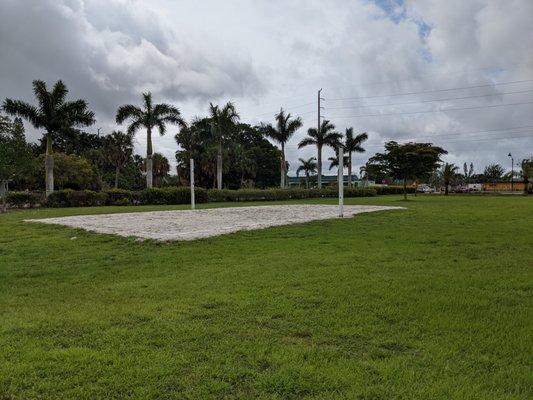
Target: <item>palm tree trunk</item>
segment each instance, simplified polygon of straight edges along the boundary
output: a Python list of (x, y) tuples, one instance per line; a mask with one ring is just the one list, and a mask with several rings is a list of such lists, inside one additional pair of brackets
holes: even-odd
[(447, 182), (445, 182), (445, 195), (448, 195), (449, 191), (449, 183)]
[(280, 186), (281, 188), (285, 188), (285, 177), (286, 173), (285, 171), (286, 167), (285, 158), (284, 144), (282, 141), (281, 146), (281, 167), (280, 172), (281, 170)]
[(309, 189), (309, 173), (310, 172), (306, 171), (306, 189)]
[(322, 188), (322, 183), (321, 179), (322, 175), (322, 146), (317, 146), (318, 153), (317, 156), (317, 170), (318, 174), (317, 179), (318, 189)]
[(115, 175), (115, 179), (114, 188), (116, 189), (118, 188), (119, 174), (119, 166), (116, 166)]
[(407, 194), (406, 185), (406, 181), (407, 181), (405, 177), (403, 180), (403, 188), (404, 200), (407, 200)]
[(52, 139), (50, 133), (47, 133), (46, 142), (45, 167), (45, 190), (47, 198), (54, 190), (54, 175), (53, 171), (54, 167), (54, 161), (52, 153)]
[(349, 159), (348, 162), (348, 187), (352, 187), (352, 156), (351, 152), (348, 152)]
[(0, 208), (0, 212), (3, 213), (7, 212), (7, 196), (8, 192), (7, 187), (7, 182), (6, 180), (2, 180), (1, 182), (0, 180), (0, 196), (2, 199), (2, 205)]
[(147, 148), (146, 171), (146, 180), (147, 188), (150, 188), (149, 189), (153, 187), (153, 159), (152, 157), (153, 153), (151, 133), (151, 128), (147, 128)]
[(222, 142), (220, 139), (218, 143), (217, 156), (217, 187), (219, 190), (222, 189)]

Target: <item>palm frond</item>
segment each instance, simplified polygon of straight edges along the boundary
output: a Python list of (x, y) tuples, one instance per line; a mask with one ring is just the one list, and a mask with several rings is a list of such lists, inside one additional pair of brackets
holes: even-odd
[(116, 123), (121, 124), (126, 120), (130, 118), (132, 119), (139, 120), (143, 119), (143, 111), (139, 107), (132, 105), (123, 105), (117, 110), (116, 119)]
[[(68, 93), (68, 90), (65, 84), (60, 80), (58, 80), (55, 84), (52, 90), (51, 95), (52, 100), (55, 105), (59, 105), (63, 103)], [(46, 90), (46, 85), (45, 88)]]
[(30, 104), (23, 101), (18, 100), (6, 99), (3, 104), (3, 108), (6, 113), (11, 115), (21, 117), (29, 121), (34, 127), (38, 129), (44, 126), (41, 116), (37, 108)]
[(45, 112), (47, 112), (43, 110), (49, 110), (53, 107), (51, 107), (52, 98), (51, 100), (52, 94), (48, 92), (47, 87), (45, 82), (41, 80), (34, 80), (32, 83), (34, 95), (39, 105), (39, 108)]
[(152, 110), (152, 96), (151, 92), (144, 92), (146, 93), (142, 93), (143, 100), (144, 102), (144, 106), (146, 111)]
[(317, 143), (316, 139), (315, 139), (311, 137), (308, 137), (301, 140), (298, 145), (298, 148), (302, 148), (311, 145), (316, 145)]

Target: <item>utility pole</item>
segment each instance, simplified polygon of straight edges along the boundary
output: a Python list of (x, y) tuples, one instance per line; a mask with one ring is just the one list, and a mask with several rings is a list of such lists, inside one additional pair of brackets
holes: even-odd
[[(322, 176), (322, 164), (321, 149), (318, 149), (317, 162), (317, 168), (318, 172), (317, 181), (319, 190), (322, 186), (321, 178)], [(322, 88), (318, 91), (318, 114), (317, 129), (317, 133), (320, 134), (321, 126), (321, 109), (324, 107), (321, 107), (321, 100), (325, 99), (321, 98), (321, 94)]]
[(513, 157), (511, 153), (508, 154), (508, 155), (511, 159), (511, 192), (514, 192), (514, 161)]
[(343, 145), (339, 145), (338, 150), (338, 188), (339, 210), (339, 217), (342, 218), (343, 216), (344, 191), (343, 173), (344, 167), (343, 162), (344, 154), (344, 150), (342, 146)]
[(195, 188), (194, 175), (194, 160), (192, 157), (190, 160), (190, 186), (191, 194), (190, 192), (191, 202), (191, 209), (194, 210), (195, 208), (195, 191), (194, 186)]

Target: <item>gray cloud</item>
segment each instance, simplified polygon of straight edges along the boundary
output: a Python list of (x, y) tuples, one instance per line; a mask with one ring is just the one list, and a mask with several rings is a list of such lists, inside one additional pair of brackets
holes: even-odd
[[(423, 138), (445, 146), (450, 152), (446, 159), (459, 163), (474, 161), (478, 169), (490, 162), (508, 163), (506, 155), (511, 151), (517, 158), (529, 156), (533, 151), (533, 131), (475, 133), (500, 128), (533, 125), (532, 105), (379, 117), (355, 117), (366, 114), (406, 112), (533, 101), (533, 93), (503, 94), (512, 91), (533, 89), (533, 82), (446, 92), (343, 101), (333, 99), (348, 97), (362, 97), (533, 79), (533, 35), (530, 26), (533, 4), (530, 0), (448, 0), (406, 0), (404, 5), (389, 10), (368, 0), (353, 1), (331, 0), (326, 8), (320, 0), (221, 1), (115, 0), (0, 0), (0, 95), (31, 100), (31, 79), (40, 78), (52, 82), (58, 79), (66, 81), (74, 97), (85, 97), (97, 113), (98, 125), (107, 130), (114, 128), (113, 115), (118, 105), (128, 102), (138, 102), (140, 91), (151, 90), (159, 101), (173, 102), (184, 111), (187, 118), (205, 113), (209, 101), (235, 100), (244, 120), (253, 123), (271, 119), (281, 105), (304, 118), (305, 126), (289, 144), (287, 151), (292, 171), (297, 167), (297, 158), (314, 155), (314, 149), (297, 150), (296, 145), (308, 127), (316, 125), (316, 89), (323, 87), (325, 115), (342, 130), (348, 126), (371, 133), (367, 153), (356, 156), (355, 163), (361, 165), (389, 139)], [(427, 103), (359, 108), (354, 107), (457, 97), (477, 96), (481, 94), (500, 94), (496, 96)], [(156, 140), (156, 149), (172, 159), (176, 146), (171, 134)], [(138, 135), (137, 151), (144, 152), (144, 135)]]

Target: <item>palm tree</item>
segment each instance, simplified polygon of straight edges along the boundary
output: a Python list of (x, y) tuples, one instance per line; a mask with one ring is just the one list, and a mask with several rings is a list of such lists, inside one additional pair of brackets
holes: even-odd
[(160, 186), (163, 180), (168, 174), (170, 170), (170, 167), (168, 159), (160, 153), (153, 153), (153, 173), (155, 185), (156, 187)]
[(132, 136), (141, 128), (147, 129), (147, 145), (146, 168), (146, 182), (147, 188), (153, 187), (153, 158), (152, 135), (152, 129), (157, 128), (161, 136), (165, 135), (167, 123), (185, 126), (185, 122), (182, 118), (179, 109), (171, 105), (162, 103), (154, 105), (152, 103), (152, 96), (150, 92), (142, 94), (144, 104), (143, 108), (133, 105), (122, 105), (117, 111), (116, 118), (116, 122), (120, 124), (129, 119), (131, 122), (128, 127), (127, 133)]
[(444, 182), (445, 188), (445, 195), (448, 195), (449, 191), (449, 186), (456, 174), (456, 172), (459, 168), (452, 163), (445, 163), (445, 164), (442, 170), (442, 178)]
[(275, 117), (277, 122), (275, 127), (270, 124), (262, 126), (263, 131), (266, 136), (281, 144), (281, 172), (280, 187), (283, 188), (287, 186), (286, 175), (285, 144), (303, 124), (299, 117), (291, 119), (291, 113), (285, 114), (285, 113), (282, 107), (279, 112)]
[(307, 134), (309, 136), (300, 141), (298, 148), (301, 148), (309, 145), (313, 145), (317, 147), (317, 166), (318, 174), (317, 178), (318, 188), (322, 187), (321, 177), (322, 173), (322, 148), (326, 145), (335, 148), (339, 146), (342, 135), (335, 131), (334, 132), (335, 126), (328, 120), (324, 120), (321, 125), (319, 131), (315, 128), (309, 128)]
[(356, 152), (361, 153), (367, 151), (360, 145), (368, 139), (368, 135), (366, 132), (353, 136), (353, 129), (354, 128), (350, 127), (346, 129), (345, 135), (345, 139), (344, 148), (348, 155), (348, 178), (349, 186), (352, 187), (352, 153)]
[(299, 158), (299, 160), (301, 164), (298, 168), (296, 172), (298, 177), (301, 171), (304, 171), (306, 178), (306, 188), (309, 189), (309, 178), (311, 173), (315, 173), (317, 169), (317, 165), (315, 156), (310, 158), (306, 160), (301, 158)]
[(39, 106), (35, 106), (20, 100), (5, 99), (3, 107), (6, 113), (24, 118), (32, 124), (35, 129), (43, 129), (46, 140), (45, 171), (45, 184), (47, 196), (53, 192), (54, 188), (54, 160), (52, 152), (53, 136), (60, 135), (76, 126), (91, 126), (95, 121), (93, 112), (87, 109), (87, 104), (84, 100), (66, 101), (68, 90), (65, 84), (60, 80), (56, 82), (51, 91), (48, 91), (45, 82), (40, 80), (33, 80), (33, 91)]
[(217, 143), (217, 188), (222, 190), (222, 148), (225, 137), (230, 130), (234, 128), (235, 124), (240, 118), (232, 102), (228, 102), (225, 106), (221, 108), (217, 105), (210, 104), (210, 110), (209, 108), (211, 123), (211, 131)]
[(118, 189), (118, 185), (120, 170), (131, 159), (133, 152), (133, 147), (132, 136), (131, 136), (120, 131), (113, 131), (110, 135), (106, 136), (103, 141), (103, 157), (105, 161), (115, 167), (115, 174), (114, 187)]
[[(329, 170), (330, 170), (335, 167), (339, 167), (339, 163), (338, 152), (337, 155), (333, 157), (330, 157), (329, 156), (328, 161), (330, 161), (330, 165)], [(344, 166), (348, 165), (349, 159), (347, 155), (344, 155), (343, 158), (343, 166)]]

